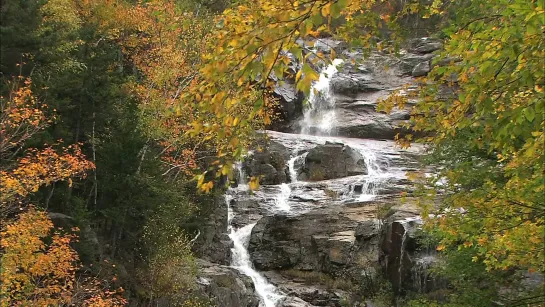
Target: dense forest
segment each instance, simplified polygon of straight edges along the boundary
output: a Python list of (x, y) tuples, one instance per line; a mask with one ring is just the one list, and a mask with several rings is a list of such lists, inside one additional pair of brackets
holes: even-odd
[[(449, 284), (433, 295), (421, 294), (404, 297), (387, 297), (387, 306), (544, 306), (545, 240), (545, 0), (301, 0), (1, 0), (0, 166), (1, 306), (226, 306), (199, 292), (201, 241), (206, 234), (203, 226), (216, 217), (217, 198), (237, 182), (236, 165), (252, 152), (267, 149), (267, 138), (261, 132), (288, 121), (281, 98), (274, 91), (290, 81), (302, 97), (312, 96), (322, 68), (344, 55), (332, 49), (324, 53), (311, 46), (316, 39), (327, 38), (345, 42), (347, 50), (360, 50), (366, 58), (378, 52), (399, 59), (413, 39), (427, 36), (440, 42), (427, 73), (415, 77), (416, 91), (402, 86), (380, 101), (375, 111), (389, 114), (410, 106), (410, 116), (402, 122), (395, 140), (399, 149), (421, 144), (426, 148), (419, 161), (423, 168), (433, 164), (434, 173), (413, 170), (407, 176), (416, 187), (400, 196), (416, 201), (423, 223), (419, 233), (423, 242), (436, 250), (441, 260), (434, 273)], [(364, 289), (354, 306), (366, 306), (364, 299), (390, 290), (385, 281), (379, 290)], [(252, 174), (248, 183), (250, 190), (258, 191), (267, 180)], [(537, 282), (531, 287), (522, 287), (529, 273)]]

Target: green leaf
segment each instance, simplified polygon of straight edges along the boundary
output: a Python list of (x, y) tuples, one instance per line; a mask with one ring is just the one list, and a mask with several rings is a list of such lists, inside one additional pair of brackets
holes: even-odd
[(323, 20), (321, 14), (322, 13), (318, 13), (318, 14), (313, 15), (311, 18), (312, 21), (315, 26), (319, 26), (323, 24)]
[(526, 118), (529, 122), (533, 122), (533, 121), (535, 117), (535, 112), (533, 108), (529, 107), (524, 109), (523, 112)]
[(330, 13), (332, 17), (332, 18), (336, 18), (340, 17), (342, 9), (341, 4), (340, 6), (339, 2), (336, 2), (332, 4), (330, 8)]
[(254, 104), (254, 111), (258, 111), (259, 110), (263, 107), (264, 103), (264, 101), (262, 97), (258, 98)]

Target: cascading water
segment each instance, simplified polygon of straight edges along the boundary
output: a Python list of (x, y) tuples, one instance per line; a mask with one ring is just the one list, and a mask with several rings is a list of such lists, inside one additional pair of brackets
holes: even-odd
[(292, 183), (297, 182), (297, 172), (295, 168), (295, 163), (299, 156), (294, 156), (296, 157), (292, 157), (288, 162), (288, 167), (290, 178), (290, 180)]
[(334, 129), (334, 124), (336, 120), (335, 105), (335, 101), (330, 92), (330, 82), (334, 74), (338, 71), (337, 67), (344, 62), (340, 59), (336, 59), (320, 73), (319, 80), (312, 85), (308, 99), (308, 104), (305, 109), (304, 113), (304, 117), (301, 123), (301, 133), (304, 134), (330, 135)]
[[(298, 177), (297, 170), (295, 165), (298, 161), (302, 160), (306, 157), (307, 153), (306, 151), (305, 153), (291, 157), (289, 161), (288, 162), (288, 169), (291, 183), (295, 183), (298, 182)], [(293, 152), (297, 152), (296, 148)]]
[[(402, 271), (406, 247), (406, 240), (408, 236), (408, 234), (407, 230), (404, 230), (402, 237), (400, 248), (399, 267), (398, 266), (399, 282), (399, 288), (400, 290), (402, 286), (403, 274), (403, 269)], [(401, 225), (405, 226), (404, 224)]]
[(260, 274), (253, 268), (247, 248), (252, 229), (256, 225), (255, 224), (250, 224), (236, 230), (232, 228), (231, 229), (229, 236), (233, 243), (233, 248), (231, 249), (232, 255), (232, 266), (236, 268), (241, 272), (252, 279), (257, 293), (261, 299), (261, 306), (266, 307), (274, 307), (276, 304), (283, 296), (277, 292), (276, 287), (271, 284)]
[[(336, 105), (335, 97), (330, 89), (330, 83), (342, 60), (334, 60), (332, 64), (326, 67), (320, 75), (319, 80), (312, 85), (303, 117), (299, 124), (301, 128), (300, 134), (294, 134), (269, 131), (269, 136), (282, 145), (287, 150), (290, 157), (287, 162), (289, 183), (283, 183), (273, 186), (265, 186), (254, 194), (259, 207), (258, 212), (250, 212), (250, 221), (253, 215), (284, 215), (297, 216), (318, 208), (334, 204), (363, 202), (372, 200), (378, 195), (383, 184), (392, 178), (399, 179), (399, 173), (393, 172), (386, 161), (392, 161), (383, 153), (386, 151), (395, 156), (392, 143), (378, 141), (344, 138), (335, 136), (337, 121), (335, 109), (340, 106)], [(251, 278), (254, 283), (256, 291), (260, 298), (262, 307), (275, 307), (291, 297), (280, 291), (253, 268), (252, 260), (247, 249), (255, 222), (236, 229), (232, 221), (240, 208), (231, 208), (232, 200), (236, 197), (248, 197), (249, 188), (241, 164), (237, 165), (238, 186), (229, 190), (225, 196), (228, 210), (228, 233), (233, 242), (232, 255), (232, 266)], [(308, 170), (305, 166), (301, 169), (310, 149), (329, 143), (346, 145), (362, 156), (354, 159), (358, 163), (364, 163), (367, 170), (366, 174), (315, 182), (298, 181), (298, 176)], [(406, 234), (404, 234), (399, 266), (401, 270), (405, 246)], [(268, 164), (278, 172), (284, 170), (268, 161), (263, 163)], [(248, 207), (239, 213), (248, 215)], [(345, 190), (348, 185), (352, 187), (349, 191)]]
[(233, 225), (233, 220), (235, 216), (234, 210), (231, 206), (232, 201), (238, 192), (243, 192), (248, 190), (248, 185), (246, 184), (245, 175), (239, 163), (236, 166), (238, 176), (237, 181), (239, 182), (238, 187), (229, 189), (225, 195), (225, 199), (228, 214), (227, 219), (227, 230), (229, 237), (233, 243), (233, 247), (231, 250), (232, 258), (231, 265), (245, 275), (251, 278), (254, 284), (255, 289), (261, 300), (260, 307), (275, 307), (278, 301), (284, 296), (258, 272), (253, 267), (247, 247), (249, 242), (250, 236), (255, 223), (249, 224), (237, 229)]
[(289, 198), (291, 194), (291, 190), (290, 186), (286, 183), (282, 183), (280, 186), (280, 192), (277, 196), (275, 200), (276, 207), (280, 210), (287, 213), (291, 210), (291, 208), (289, 204)]

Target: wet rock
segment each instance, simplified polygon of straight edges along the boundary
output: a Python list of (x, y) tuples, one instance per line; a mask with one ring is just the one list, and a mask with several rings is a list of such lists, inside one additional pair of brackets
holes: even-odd
[(345, 49), (349, 46), (346, 42), (332, 39), (330, 38), (320, 38), (315, 41), (313, 46), (316, 51), (319, 51), (323, 53), (331, 53), (331, 50), (334, 50), (338, 53), (343, 52), (341, 51)]
[(386, 219), (382, 232), (381, 252), (382, 266), (387, 278), (392, 284), (394, 292), (398, 294), (403, 294), (409, 291), (420, 293), (425, 293), (439, 289), (446, 286), (446, 282), (437, 278), (431, 273), (431, 269), (438, 261), (433, 248), (428, 249), (421, 246), (418, 236), (419, 230), (422, 222), (419, 216), (419, 208), (409, 203), (392, 207)]
[(277, 184), (281, 183), (285, 181), (285, 174), (283, 171), (279, 172), (270, 164), (255, 164), (252, 168), (250, 175), (254, 177), (261, 177), (260, 182), (265, 185), (270, 184)]
[(276, 184), (287, 182), (288, 177), (286, 174), (286, 162), (289, 157), (289, 152), (285, 146), (272, 140), (267, 146), (265, 151), (259, 152), (254, 152), (243, 164), (243, 168), (248, 175), (252, 176), (261, 177), (260, 183), (265, 185)]
[(236, 269), (226, 266), (219, 265), (202, 260), (198, 260), (198, 264), (200, 269), (200, 273), (197, 282), (202, 293), (212, 300), (217, 306), (228, 307), (255, 307), (259, 306), (259, 298), (255, 292), (254, 286), (250, 278), (238, 272)]
[(415, 66), (411, 74), (414, 77), (419, 77), (427, 75), (430, 71), (431, 70), (429, 61), (424, 61), (426, 62), (422, 62)]
[(333, 289), (334, 279), (323, 274), (316, 273), (309, 271), (303, 271), (292, 270), (288, 271), (266, 272), (265, 275), (271, 282), (278, 285), (280, 290), (287, 295), (284, 299), (279, 302), (279, 306), (295, 306), (299, 307), (322, 306), (331, 306), (339, 307), (343, 306), (340, 302), (346, 301), (347, 293), (340, 289)]
[(361, 194), (363, 191), (363, 184), (356, 184), (353, 189), (354, 193), (359, 194)]
[(396, 128), (398, 121), (392, 119), (390, 116), (372, 111), (340, 109), (337, 112), (337, 118), (343, 118), (343, 121), (338, 123), (336, 128), (339, 135), (351, 137), (379, 139), (393, 139), (398, 132)]
[(339, 144), (326, 143), (325, 145), (319, 145), (309, 151), (305, 158), (305, 161), (300, 178), (306, 180), (314, 181), (345, 177), (347, 176), (367, 173), (365, 163), (361, 154), (350, 147)]
[(309, 303), (298, 297), (285, 297), (279, 304), (278, 303), (279, 307), (313, 307), (316, 306)]

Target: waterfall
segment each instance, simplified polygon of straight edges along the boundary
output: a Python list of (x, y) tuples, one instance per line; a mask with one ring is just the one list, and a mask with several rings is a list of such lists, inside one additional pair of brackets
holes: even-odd
[[(282, 146), (271, 146), (271, 155), (265, 155), (265, 158), (252, 161), (252, 165), (268, 164), (266, 169), (274, 168), (276, 172), (284, 172), (287, 165), (290, 181), (272, 185), (265, 185), (250, 194), (247, 179), (241, 164), (236, 164), (237, 188), (230, 188), (225, 196), (228, 213), (228, 236), (233, 241), (231, 265), (253, 281), (255, 289), (261, 300), (260, 307), (275, 307), (286, 302), (298, 302), (289, 300), (298, 296), (290, 290), (279, 290), (254, 268), (248, 246), (251, 239), (256, 252), (263, 251), (267, 252), (263, 258), (277, 256), (259, 238), (259, 233), (254, 243), (252, 232), (256, 219), (262, 216), (272, 217), (285, 215), (298, 216), (319, 208), (319, 214), (336, 206), (354, 205), (354, 215), (362, 215), (363, 219), (371, 218), (370, 213), (358, 206), (366, 206), (359, 203), (375, 199), (382, 191), (383, 184), (392, 179), (399, 180), (400, 166), (395, 165), (400, 158), (399, 152), (393, 149), (393, 141), (366, 140), (337, 136), (337, 123), (345, 118), (337, 118), (335, 110), (343, 109), (345, 104), (337, 104), (330, 86), (331, 81), (343, 60), (334, 60), (332, 64), (324, 68), (317, 81), (313, 83), (303, 117), (299, 123), (301, 129), (299, 134), (265, 131), (273, 139)], [(336, 161), (337, 157), (329, 155), (326, 161), (345, 163), (347, 176), (315, 181), (298, 181), (298, 171), (306, 174), (300, 178), (309, 178), (307, 173), (312, 167), (300, 169), (306, 158), (309, 151), (320, 145), (329, 150), (327, 144), (346, 145), (342, 150), (349, 150), (354, 156), (350, 162), (344, 153), (338, 158), (348, 160)], [(403, 235), (399, 263), (399, 273), (402, 273), (403, 259), (406, 255), (405, 247), (408, 234), (406, 230)], [(283, 277), (280, 271), (273, 275), (275, 283), (282, 284)], [(289, 156), (284, 165), (278, 165), (278, 153), (283, 158)], [(352, 233), (353, 226), (348, 232), (344, 225), (339, 225), (340, 233)], [(239, 197), (245, 197), (239, 202), (232, 201)], [(237, 214), (245, 215), (238, 219), (234, 220)], [(241, 226), (240, 221), (248, 221), (245, 226)], [(275, 242), (267, 243), (274, 248)], [(336, 236), (329, 240), (339, 240)], [(337, 163), (331, 167), (340, 167)], [(260, 262), (264, 259), (253, 259)], [(389, 166), (390, 161), (395, 168)], [(363, 163), (367, 169), (365, 173)]]
[(231, 249), (232, 255), (232, 266), (234, 267), (244, 274), (252, 279), (257, 293), (261, 299), (261, 306), (266, 307), (275, 307), (277, 301), (279, 301), (283, 296), (277, 292), (276, 288), (271, 284), (260, 274), (253, 268), (247, 248), (251, 233), (252, 230), (256, 223), (245, 226), (239, 229), (235, 230), (232, 227), (229, 236), (233, 243), (233, 248)]
[[(305, 158), (307, 154), (307, 152), (304, 153), (300, 155), (296, 155), (290, 158), (290, 159), (288, 162), (288, 167), (290, 178), (290, 182), (292, 183), (296, 183), (298, 180), (297, 176), (298, 178), (297, 169), (295, 168), (295, 164), (297, 161)], [(295, 152), (297, 151), (295, 150), (294, 150)]]
[(280, 210), (286, 212), (290, 212), (291, 208), (288, 201), (291, 194), (291, 190), (290, 186), (286, 183), (282, 183), (280, 186), (280, 193), (276, 196), (275, 201), (276, 207)]
[(408, 236), (408, 232), (405, 228), (403, 223), (404, 231), (402, 237), (400, 249), (400, 255), (398, 271), (399, 278), (399, 282), (398, 291), (400, 291), (402, 287), (402, 281), (403, 279), (402, 274), (403, 260), (405, 252), (406, 242), (406, 240)]
[(242, 163), (238, 163), (234, 165), (237, 172), (237, 178), (236, 176), (238, 188), (240, 190), (245, 190), (245, 191), (249, 190), (249, 187), (247, 181), (247, 177), (242, 167)]
[(275, 307), (277, 302), (284, 296), (277, 291), (276, 287), (268, 282), (265, 277), (255, 270), (253, 267), (248, 250), (248, 246), (252, 230), (256, 223), (249, 224), (238, 229), (233, 226), (233, 220), (235, 216), (235, 212), (231, 206), (232, 201), (239, 191), (248, 191), (248, 185), (246, 184), (245, 175), (240, 164), (235, 165), (237, 172), (239, 184), (237, 188), (230, 188), (225, 195), (225, 202), (227, 206), (227, 230), (229, 238), (232, 240), (233, 244), (231, 251), (232, 256), (231, 265), (245, 275), (252, 279), (256, 291), (261, 300), (260, 307)]
[(348, 196), (351, 197), (355, 197), (355, 194), (359, 194), (356, 199), (361, 202), (373, 200), (378, 193), (378, 188), (387, 181), (389, 174), (380, 167), (376, 153), (377, 149), (375, 149), (366, 145), (356, 144), (350, 144), (350, 146), (360, 153), (364, 160), (367, 170), (367, 175), (363, 175), (357, 185), (362, 188), (356, 193), (355, 189), (355, 185), (351, 186)]
[(301, 123), (301, 133), (304, 134), (330, 135), (334, 129), (334, 123), (336, 122), (335, 101), (330, 92), (330, 82), (334, 74), (338, 71), (337, 67), (344, 62), (340, 59), (336, 59), (320, 73), (319, 80), (312, 85), (308, 99), (308, 104), (305, 109), (304, 113), (304, 117)]
[(288, 162), (288, 166), (290, 178), (290, 180), (292, 183), (297, 182), (297, 171), (295, 168), (295, 163), (299, 156), (294, 156), (296, 157), (292, 157)]

